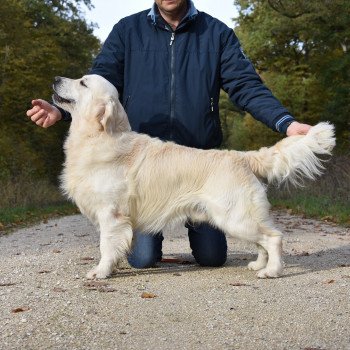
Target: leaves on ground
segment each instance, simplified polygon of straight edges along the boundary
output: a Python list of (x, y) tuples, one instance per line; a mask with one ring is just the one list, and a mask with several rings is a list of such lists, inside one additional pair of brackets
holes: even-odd
[(90, 281), (84, 283), (84, 287), (85, 287), (89, 290), (95, 290), (101, 292), (116, 292), (117, 290), (109, 285), (107, 282), (99, 281)]
[(31, 310), (29, 307), (25, 306), (23, 307), (19, 307), (11, 310), (12, 313), (16, 313), (25, 312)]
[(229, 285), (234, 286), (251, 286), (249, 284), (238, 282), (232, 282), (234, 283), (229, 283)]
[(158, 296), (155, 294), (147, 292), (143, 292), (141, 295), (141, 298), (148, 299), (156, 298)]
[(183, 265), (188, 265), (193, 264), (193, 262), (186, 260), (184, 260), (180, 258), (162, 258), (161, 263), (171, 263)]
[(18, 283), (13, 283), (9, 282), (7, 283), (0, 283), (0, 287), (6, 287), (15, 285)]

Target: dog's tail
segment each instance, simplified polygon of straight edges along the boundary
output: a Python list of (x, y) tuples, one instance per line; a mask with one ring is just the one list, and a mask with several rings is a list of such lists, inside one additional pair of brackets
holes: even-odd
[(326, 122), (321, 122), (310, 129), (307, 135), (290, 136), (285, 138), (270, 148), (262, 148), (257, 151), (250, 151), (245, 153), (246, 158), (252, 170), (256, 176), (266, 178), (269, 183), (277, 182), (279, 184), (287, 181), (296, 186), (301, 185), (303, 178), (315, 179), (315, 177), (321, 174), (324, 168), (321, 159), (317, 156), (322, 155), (331, 155), (331, 152), (335, 145), (334, 126)]

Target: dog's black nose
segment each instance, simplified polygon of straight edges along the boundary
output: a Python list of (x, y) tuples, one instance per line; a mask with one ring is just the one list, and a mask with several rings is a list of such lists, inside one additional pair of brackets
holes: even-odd
[(60, 83), (62, 79), (61, 77), (57, 76), (54, 78), (54, 83), (57, 84), (55, 83)]

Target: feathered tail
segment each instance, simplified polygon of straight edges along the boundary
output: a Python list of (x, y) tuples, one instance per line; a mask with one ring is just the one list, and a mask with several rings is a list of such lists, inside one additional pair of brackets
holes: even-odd
[(296, 186), (301, 185), (303, 178), (308, 178), (313, 180), (322, 173), (323, 168), (322, 160), (317, 156), (322, 155), (331, 155), (331, 152), (335, 145), (334, 126), (326, 122), (321, 122), (310, 129), (307, 135), (286, 137), (275, 145), (268, 148), (262, 148), (257, 151), (250, 151), (245, 153), (248, 162), (252, 170), (258, 177), (262, 177), (267, 179), (269, 183), (276, 182), (280, 184), (287, 181)]

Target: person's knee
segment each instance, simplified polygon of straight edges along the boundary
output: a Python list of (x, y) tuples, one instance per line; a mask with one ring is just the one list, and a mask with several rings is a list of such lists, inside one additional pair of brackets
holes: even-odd
[(142, 268), (151, 268), (155, 266), (158, 261), (158, 259), (153, 255), (155, 254), (147, 254), (149, 255), (142, 254), (142, 256), (138, 256), (132, 255), (128, 257), (128, 261), (129, 263), (132, 267), (141, 269)]
[(210, 252), (212, 253), (204, 252), (200, 252), (196, 254), (194, 254), (194, 257), (197, 263), (202, 266), (211, 267), (219, 267), (224, 265), (227, 259), (227, 253), (223, 251), (218, 251), (220, 252)]
[(131, 266), (135, 268), (150, 268), (155, 266), (157, 262), (161, 260), (162, 254), (162, 243), (163, 237), (161, 233), (153, 235), (149, 235), (140, 233), (134, 233), (134, 240), (132, 250), (128, 257), (128, 261)]
[(195, 225), (187, 225), (189, 231), (189, 235), (190, 245), (192, 250), (192, 254), (198, 264), (202, 266), (217, 267), (221, 266), (226, 263), (227, 257), (227, 243), (225, 235), (223, 232), (206, 224)]

